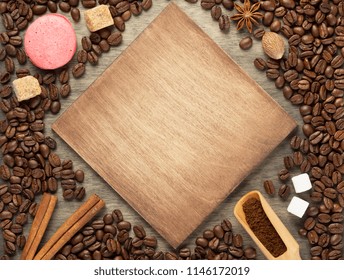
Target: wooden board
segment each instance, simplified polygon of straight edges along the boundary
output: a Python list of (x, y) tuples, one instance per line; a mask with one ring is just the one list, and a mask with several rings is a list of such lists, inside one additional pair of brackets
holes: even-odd
[(295, 121), (219, 47), (190, 19), (174, 4), (170, 4), (114, 62), (61, 116), (52, 126), (55, 131), (146, 220), (174, 247), (178, 246), (233, 190), (296, 126)]

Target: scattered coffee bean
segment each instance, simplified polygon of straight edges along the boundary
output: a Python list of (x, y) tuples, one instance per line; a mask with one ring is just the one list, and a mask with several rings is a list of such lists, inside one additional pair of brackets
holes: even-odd
[(229, 15), (221, 15), (219, 19), (219, 26), (220, 30), (225, 31), (223, 32), (228, 32), (230, 27), (230, 20), (228, 16)]
[(253, 44), (252, 38), (250, 36), (246, 36), (248, 37), (244, 37), (240, 42), (239, 45), (241, 49), (246, 50), (250, 49), (252, 46), (252, 42)]
[(267, 194), (272, 195), (276, 194), (275, 193), (275, 189), (274, 185), (271, 180), (268, 180), (264, 181), (264, 188)]
[(286, 184), (282, 185), (279, 189), (278, 194), (283, 200), (287, 200), (290, 194), (290, 186), (288, 185), (284, 185)]
[(290, 176), (290, 174), (288, 170), (289, 169), (282, 169), (281, 171), (280, 169), (278, 176), (279, 174), (279, 179), (282, 181), (286, 181)]

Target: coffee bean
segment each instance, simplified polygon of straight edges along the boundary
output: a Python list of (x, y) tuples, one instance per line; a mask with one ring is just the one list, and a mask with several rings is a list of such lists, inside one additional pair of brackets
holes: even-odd
[(319, 240), (319, 237), (315, 230), (310, 230), (307, 234), (307, 236), (308, 240), (311, 245), (317, 244)]
[(203, 9), (207, 9), (208, 10), (212, 9), (212, 7), (214, 7), (216, 3), (215, 0), (201, 0), (201, 6)]
[(228, 32), (230, 27), (230, 20), (228, 16), (229, 15), (226, 15), (222, 14), (219, 19), (218, 22), (219, 22), (219, 26), (220, 30), (222, 30), (224, 32)]
[(241, 49), (246, 50), (247, 50), (252, 47), (252, 38), (249, 36), (244, 37), (240, 42), (239, 45)]
[(280, 73), (278, 69), (268, 69), (266, 72), (266, 76), (270, 79), (277, 79), (280, 75)]
[(205, 230), (203, 233), (203, 237), (208, 240), (212, 239), (215, 236), (213, 231), (211, 230)]
[(96, 0), (81, 0), (81, 2), (84, 8), (92, 8), (96, 6), (97, 4)]
[(135, 225), (133, 228), (133, 230), (135, 234), (135, 236), (136, 236), (141, 239), (145, 238), (146, 234), (146, 233), (143, 227), (139, 225)]
[(288, 170), (286, 169), (282, 169), (281, 171), (280, 169), (278, 176), (279, 174), (279, 179), (282, 181), (286, 181), (290, 176), (290, 174)]
[(220, 225), (216, 225), (213, 229), (214, 234), (217, 238), (222, 239), (224, 236), (224, 231)]
[(63, 84), (60, 89), (60, 94), (62, 98), (64, 98), (68, 97), (71, 91), (71, 88), (69, 84)]
[(232, 227), (232, 225), (230, 221), (228, 220), (230, 219), (225, 219), (221, 222), (221, 226), (224, 231), (227, 232), (231, 231)]
[(275, 191), (275, 188), (271, 180), (267, 180), (265, 181), (264, 182), (264, 188), (267, 194), (272, 195), (274, 195)]
[(121, 222), (117, 223), (117, 228), (120, 230), (125, 230), (130, 231), (131, 227), (131, 224), (129, 222), (125, 221), (119, 221)]
[(118, 209), (115, 209), (112, 213), (112, 215), (114, 219), (114, 221), (116, 224), (122, 221), (123, 221), (123, 216), (122, 212)]
[(130, 3), (130, 11), (133, 15), (137, 16), (141, 14), (142, 10), (142, 6), (140, 2), (135, 2), (137, 1)]
[(257, 39), (262, 39), (262, 38), (265, 33), (265, 32), (264, 28), (256, 28), (253, 32), (253, 36)]
[(220, 6), (213, 6), (211, 10), (211, 15), (214, 20), (219, 20), (219, 18), (220, 18), (222, 14), (222, 10)]
[(303, 156), (301, 152), (297, 151), (298, 152), (294, 152), (293, 155), (293, 159), (294, 163), (296, 166), (300, 166), (302, 164), (303, 160)]
[(279, 189), (278, 194), (283, 200), (285, 200), (289, 197), (290, 191), (290, 186), (286, 185), (282, 185)]
[[(129, 234), (126, 230), (123, 230), (119, 231), (117, 235), (117, 239), (120, 244), (124, 244), (124, 242), (129, 238)], [(148, 244), (147, 246), (149, 246)]]
[(84, 74), (85, 70), (85, 64), (83, 63), (79, 63), (75, 65), (72, 70), (72, 73), (75, 78), (79, 78), (80, 77)]
[(330, 243), (333, 247), (334, 244), (334, 246), (340, 243), (341, 242), (343, 237), (341, 236), (343, 235), (338, 234), (334, 234), (332, 235), (331, 235), (330, 239)]
[(273, 21), (270, 25), (270, 30), (273, 32), (279, 32), (281, 28), (281, 23), (280, 21), (276, 19), (277, 20), (273, 20)]
[(9, 180), (10, 179), (11, 173), (9, 167), (6, 165), (0, 165), (0, 178), (5, 181)]
[(116, 31), (112, 33), (111, 34), (107, 39), (107, 43), (108, 42), (110, 46), (118, 46), (122, 41), (122, 34), (120, 32)]
[(261, 58), (257, 58), (254, 60), (254, 64), (257, 69), (261, 71), (265, 70), (267, 67), (265, 60)]
[(333, 223), (329, 225), (328, 228), (329, 232), (332, 234), (342, 234), (343, 232), (343, 225), (340, 223)]
[(294, 166), (293, 158), (291, 156), (287, 156), (285, 157), (284, 158), (284, 164), (286, 169), (289, 170), (293, 168)]
[(297, 150), (300, 148), (301, 140), (301, 138), (297, 136), (293, 136), (290, 142), (290, 145), (292, 149)]

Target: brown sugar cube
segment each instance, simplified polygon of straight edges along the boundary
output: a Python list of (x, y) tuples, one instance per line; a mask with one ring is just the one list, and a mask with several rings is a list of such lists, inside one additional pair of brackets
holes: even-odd
[(92, 32), (94, 32), (114, 24), (114, 21), (111, 15), (111, 13), (107, 5), (100, 5), (96, 7), (95, 7), (84, 12), (84, 16), (88, 29)]
[(41, 89), (40, 85), (38, 81), (35, 77), (31, 76), (24, 76), (26, 77), (19, 78), (13, 81), (13, 88), (16, 94), (17, 98), (19, 102), (21, 101), (30, 99), (36, 96), (41, 94)]

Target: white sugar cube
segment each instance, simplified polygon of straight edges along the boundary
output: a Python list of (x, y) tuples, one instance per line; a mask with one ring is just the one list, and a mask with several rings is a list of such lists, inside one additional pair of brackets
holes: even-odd
[(302, 173), (302, 174), (292, 177), (292, 182), (296, 193), (299, 193), (304, 192), (312, 188), (312, 185), (309, 177), (307, 173)]
[(309, 204), (308, 202), (304, 200), (294, 196), (291, 201), (287, 209), (287, 211), (299, 217), (300, 218), (302, 218), (304, 214), (307, 209)]

